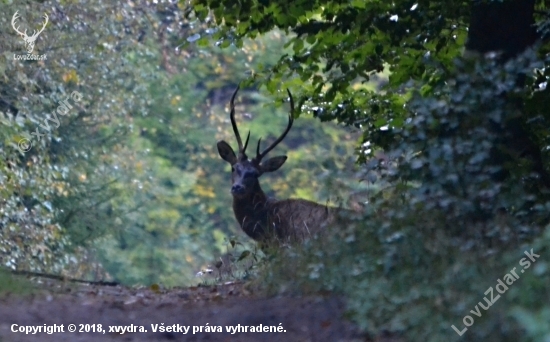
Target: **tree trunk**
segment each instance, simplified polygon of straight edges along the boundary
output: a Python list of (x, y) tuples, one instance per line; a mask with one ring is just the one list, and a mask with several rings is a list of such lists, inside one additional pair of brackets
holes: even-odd
[[(484, 54), (490, 52), (500, 53), (498, 60), (502, 64), (521, 53), (534, 44), (538, 38), (534, 18), (535, 0), (520, 0), (488, 1), (473, 0), (471, 7), (471, 15), (466, 48), (468, 52), (475, 52)], [(550, 175), (544, 166), (541, 149), (532, 139), (525, 127), (525, 121), (523, 115), (514, 115), (507, 120), (501, 132), (501, 148), (496, 148), (493, 162), (500, 164), (510, 159), (510, 155), (502, 155), (502, 151), (512, 151), (512, 158), (528, 159), (532, 166), (532, 170), (540, 176), (539, 183), (550, 190)], [(522, 113), (523, 103), (516, 100), (508, 99), (508, 104), (512, 100), (516, 103), (511, 103), (518, 113)], [(525, 83), (525, 75), (520, 75), (517, 80), (517, 87), (523, 87)], [(507, 178), (508, 173), (499, 175)], [(508, 94), (502, 94), (506, 99)], [(503, 178), (495, 180), (502, 182)]]
[(493, 51), (502, 53), (502, 60), (505, 61), (513, 57), (522, 52), (536, 41), (537, 35), (534, 18), (535, 0), (523, 0), (485, 1), (475, 0), (472, 1), (470, 22), (466, 47), (469, 50), (485, 53)]

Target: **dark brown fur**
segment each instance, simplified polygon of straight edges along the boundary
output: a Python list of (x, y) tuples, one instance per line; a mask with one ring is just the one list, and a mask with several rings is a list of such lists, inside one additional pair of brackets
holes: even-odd
[(233, 210), (238, 223), (246, 234), (255, 240), (260, 241), (269, 240), (274, 238), (281, 242), (300, 242), (320, 232), (326, 224), (332, 221), (333, 215), (336, 209), (310, 201), (299, 199), (290, 199), (282, 200), (268, 199), (260, 187), (259, 183), (257, 183), (254, 191), (250, 195), (243, 198), (233, 198)]
[(217, 145), (220, 157), (232, 165), (232, 180), (233, 210), (236, 218), (244, 232), (254, 240), (262, 242), (266, 242), (275, 240), (283, 243), (290, 242), (299, 242), (320, 232), (326, 225), (334, 220), (335, 213), (341, 210), (305, 200), (299, 199), (276, 200), (267, 198), (260, 186), (258, 178), (264, 173), (276, 171), (283, 165), (287, 158), (286, 156), (278, 156), (261, 161), (276, 145), (282, 141), (292, 126), (293, 121), (292, 114), (294, 107), (292, 97), (289, 91), (291, 110), (288, 127), (281, 136), (260, 154), (260, 141), (258, 141), (257, 156), (250, 161), (246, 154), (249, 134), (244, 145), (243, 144), (234, 117), (234, 100), (239, 87), (232, 96), (230, 104), (231, 110), (230, 118), (239, 148), (237, 156), (229, 144), (224, 141), (219, 141)]

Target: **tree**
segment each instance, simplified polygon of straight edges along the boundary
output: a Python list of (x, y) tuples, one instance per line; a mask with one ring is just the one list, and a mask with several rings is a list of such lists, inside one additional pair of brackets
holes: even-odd
[[(431, 181), (430, 188), (422, 186), (421, 191), (458, 195), (465, 182), (476, 188), (466, 192), (471, 201), (462, 209), (481, 216), (498, 211), (501, 207), (526, 208), (520, 203), (508, 203), (502, 198), (486, 206), (487, 192), (505, 193), (500, 190), (520, 183), (541, 198), (550, 186), (546, 148), (547, 134), (541, 127), (550, 118), (547, 113), (548, 93), (544, 88), (548, 75), (543, 56), (548, 47), (546, 39), (547, 9), (545, 2), (532, 0), (486, 1), (396, 1), (392, 2), (320, 0), (308, 2), (264, 1), (245, 1), (238, 4), (227, 1), (197, 0), (193, 4), (199, 19), (211, 18), (219, 29), (212, 38), (239, 47), (245, 37), (256, 37), (275, 28), (283, 29), (293, 37), (289, 43), (291, 51), (281, 55), (277, 64), (268, 70), (261, 70), (251, 78), (260, 80), (271, 92), (288, 86), (297, 90), (299, 108), (324, 120), (336, 120), (362, 129), (364, 147), (358, 161), (365, 163), (377, 149), (383, 149), (394, 158), (400, 158), (397, 179)], [(476, 136), (491, 145), (482, 151), (460, 145), (456, 141), (473, 134), (476, 129), (483, 131)], [(383, 70), (389, 70), (389, 82), (379, 91), (370, 89), (364, 85)], [(479, 166), (470, 171), (462, 170), (469, 162)], [(440, 182), (433, 187), (434, 181), (449, 176), (449, 180)], [(469, 56), (474, 58), (462, 58), (465, 47)]]
[[(549, 133), (548, 46), (549, 8), (545, 0), (464, 1), (398, 1), (342, 0), (283, 1), (244, 0), (237, 3), (227, 0), (194, 0), (195, 16), (216, 26), (211, 38), (225, 46), (240, 46), (244, 38), (255, 38), (274, 29), (284, 30), (291, 38), (275, 66), (259, 70), (250, 77), (274, 93), (289, 86), (302, 113), (310, 112), (322, 120), (335, 120), (362, 129), (363, 137), (357, 158), (365, 176), (380, 175), (393, 186), (371, 200), (365, 218), (354, 226), (339, 227), (343, 234), (311, 243), (302, 250), (302, 255), (292, 254), (268, 271), (270, 286), (291, 284), (306, 292), (312, 289), (341, 291), (346, 295), (352, 315), (363, 328), (374, 335), (389, 331), (411, 340), (450, 340), (454, 333), (450, 327), (463, 319), (467, 307), (476, 308), (481, 296), (504, 269), (517, 262), (519, 248), (533, 246), (546, 253), (550, 245), (548, 230), (542, 233), (549, 221)], [(482, 312), (483, 317), (464, 339), (489, 341), (541, 340), (550, 333), (544, 320), (548, 306), (537, 301), (548, 295), (548, 271), (530, 275), (525, 271), (525, 284), (502, 296), (507, 303)], [(384, 71), (389, 74), (388, 83), (374, 90), (366, 83)]]
[[(216, 139), (233, 139), (228, 119), (227, 104), (231, 93), (245, 74), (261, 65), (276, 64), (276, 51), (282, 50), (287, 38), (276, 31), (259, 41), (245, 41), (243, 50), (193, 44), (182, 48), (180, 37), (191, 37), (206, 26), (184, 18), (191, 8), (172, 2), (153, 4), (147, 1), (114, 4), (97, 0), (84, 6), (32, 1), (0, 5), (7, 15), (0, 30), (6, 38), (0, 44), (8, 53), (0, 62), (0, 151), (4, 157), (0, 164), (0, 264), (19, 270), (56, 272), (73, 277), (98, 278), (108, 276), (127, 284), (161, 283), (167, 286), (196, 283), (195, 273), (224, 251), (229, 239), (241, 233), (229, 207), (228, 174), (215, 149)], [(290, 151), (290, 160), (280, 173), (271, 178), (270, 186), (278, 195), (336, 201), (335, 193), (322, 186), (330, 156), (354, 148), (355, 136), (338, 127), (323, 125), (311, 118), (297, 121), (291, 138), (280, 146)], [(272, 100), (247, 87), (241, 94), (238, 106), (245, 114), (242, 124), (251, 128), (253, 136), (268, 140), (279, 133), (278, 123), (285, 120), (287, 107), (267, 105)], [(12, 58), (25, 47), (9, 21), (17, 10), (21, 16), (21, 29), (32, 29), (34, 23), (42, 23), (44, 12), (49, 16), (49, 22), (37, 41), (34, 52), (49, 56), (43, 61), (29, 61)], [(60, 102), (76, 90), (83, 98), (65, 114), (54, 114)], [(33, 139), (36, 128), (42, 135), (26, 153), (17, 144), (23, 139)], [(344, 157), (334, 163), (352, 164)], [(339, 141), (341, 146), (333, 147), (330, 141)], [(323, 142), (315, 146), (309, 140)]]

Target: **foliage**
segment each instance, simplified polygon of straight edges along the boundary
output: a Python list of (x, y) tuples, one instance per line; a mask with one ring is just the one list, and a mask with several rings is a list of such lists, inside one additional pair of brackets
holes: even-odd
[[(102, 142), (108, 150), (113, 143), (115, 136), (98, 132), (100, 126), (108, 118), (103, 114), (104, 104), (115, 109), (119, 102), (109, 99), (109, 103), (92, 103), (95, 96), (102, 92), (101, 88), (112, 83), (108, 77), (98, 77), (88, 80), (79, 78), (79, 63), (109, 62), (94, 50), (98, 46), (81, 39), (78, 45), (65, 51), (64, 59), (55, 58), (56, 45), (64, 47), (66, 35), (60, 34), (52, 45), (37, 44), (34, 53), (49, 55), (50, 59), (38, 62), (16, 60), (13, 55), (20, 53), (20, 38), (6, 32), (12, 28), (6, 16), (2, 23), (3, 35), (10, 38), (3, 41), (5, 54), (0, 62), (2, 73), (2, 151), (6, 158), (1, 172), (4, 203), (0, 228), (4, 236), (2, 240), (2, 263), (12, 268), (18, 267), (33, 270), (46, 270), (58, 272), (66, 265), (77, 262), (70, 252), (76, 252), (75, 247), (86, 239), (102, 234), (102, 226), (107, 225), (100, 220), (105, 217), (105, 198), (112, 196), (106, 185), (105, 169), (97, 168), (96, 160), (111, 157), (82, 140)], [(65, 12), (59, 9), (49, 17), (54, 24), (50, 31), (63, 30), (67, 24), (60, 20)], [(66, 115), (57, 117), (55, 111), (66, 97), (72, 106)], [(23, 138), (30, 139), (32, 146), (29, 152), (23, 153), (18, 144)], [(29, 3), (31, 9), (25, 19), (36, 19), (31, 13), (40, 13), (37, 4)], [(54, 35), (43, 32), (42, 38), (51, 43)], [(77, 101), (69, 95), (76, 91), (83, 96)], [(38, 132), (44, 135), (40, 139), (30, 133)], [(100, 189), (105, 189), (97, 196), (88, 196), (95, 193)], [(77, 221), (73, 218), (78, 211), (81, 220)], [(83, 126), (89, 126), (87, 130), (74, 129)]]
[(214, 261), (213, 264), (203, 268), (195, 276), (202, 280), (201, 284), (206, 286), (221, 283), (226, 283), (229, 281), (238, 281), (247, 280), (257, 276), (261, 269), (265, 267), (269, 267), (268, 258), (257, 246), (252, 246), (248, 243), (239, 242), (234, 236), (225, 241), (225, 252)]
[(1, 267), (0, 272), (0, 295), (4, 295), (17, 294), (18, 296), (31, 294), (35, 292), (35, 288), (31, 282), (19, 276), (14, 275), (9, 273), (9, 271)]
[[(539, 299), (548, 296), (548, 266), (549, 230), (533, 241), (501, 240), (497, 237), (488, 237), (479, 232), (478, 236), (458, 238), (454, 232), (465, 227), (441, 211), (418, 205), (408, 210), (399, 209), (393, 204), (378, 202), (361, 221), (347, 221), (346, 226), (336, 226), (334, 234), (311, 241), (306, 245), (281, 253), (262, 274), (269, 293), (306, 293), (328, 291), (346, 294), (351, 317), (367, 332), (373, 336), (385, 331), (413, 340), (439, 341), (444, 340), (457, 341), (461, 339), (495, 341), (515, 341), (520, 340), (543, 341), (547, 333), (547, 325), (543, 320), (548, 306)], [(486, 289), (493, 287), (495, 297), (499, 294), (494, 287), (514, 266), (520, 278), (486, 310), (479, 306), (479, 302), (487, 307), (484, 297), (491, 299)], [(514, 219), (502, 217), (500, 219), (477, 225), (476, 229), (480, 232), (498, 229), (502, 232), (513, 230), (517, 223)], [(519, 262), (531, 249), (541, 256), (523, 274)], [(468, 314), (476, 321), (461, 338), (450, 326), (454, 325), (460, 330), (464, 329), (463, 318)], [(480, 309), (480, 319), (470, 312), (477, 304)], [(529, 334), (524, 334), (524, 327), (528, 328)]]
[[(13, 55), (22, 52), (21, 40), (12, 29), (9, 15), (2, 22), (2, 42), (5, 53), (0, 60), (0, 69), (3, 82), (0, 87), (0, 149), (7, 158), (0, 160), (0, 190), (2, 194), (0, 221), (0, 262), (12, 268), (68, 274), (72, 277), (113, 278), (126, 284), (161, 283), (168, 286), (195, 283), (194, 273), (225, 251), (224, 241), (239, 231), (230, 208), (231, 199), (228, 190), (228, 173), (214, 148), (216, 139), (234, 140), (228, 120), (227, 104), (230, 94), (247, 72), (276, 63), (275, 51), (282, 50), (287, 37), (276, 31), (259, 41), (246, 41), (242, 49), (225, 49), (194, 44), (182, 48), (179, 40), (205, 28), (202, 24), (183, 18), (190, 8), (172, 2), (153, 4), (146, 2), (113, 4), (98, 0), (90, 2), (2, 4), (5, 13), (21, 12), (21, 27), (32, 27), (46, 11), (50, 21), (36, 42), (35, 53), (48, 55), (44, 62), (14, 60)], [(289, 139), (277, 149), (289, 153), (290, 161), (283, 171), (264, 181), (265, 187), (279, 196), (298, 196), (337, 201), (336, 194), (323, 185), (323, 178), (334, 164), (332, 154), (351, 155), (357, 135), (333, 126), (322, 126), (310, 117), (297, 123)], [(244, 129), (251, 128), (253, 136), (267, 140), (279, 134), (288, 109), (273, 106), (272, 99), (245, 87), (238, 98), (239, 120)], [(53, 123), (52, 112), (63, 98), (77, 90), (83, 97), (67, 115), (58, 116), (59, 126)], [(336, 162), (348, 175), (353, 165), (350, 158), (337, 158)], [(33, 147), (24, 154), (16, 144), (23, 138), (32, 139)], [(37, 127), (44, 135), (39, 142), (31, 134)], [(47, 117), (51, 131), (42, 128)], [(345, 142), (336, 148), (331, 141)], [(340, 194), (346, 190), (339, 184)]]
[[(195, 0), (193, 4), (197, 17), (217, 25), (212, 38), (240, 46), (244, 39), (268, 32), (275, 28), (284, 30), (294, 37), (288, 42), (290, 49), (284, 51), (275, 66), (253, 76), (274, 92), (278, 84), (299, 88), (299, 108), (325, 120), (335, 120), (361, 128), (363, 132), (364, 153), (359, 155), (359, 162), (365, 162), (378, 149), (388, 150), (401, 143), (403, 125), (416, 114), (412, 105), (412, 93), (418, 90), (420, 97), (435, 95), (447, 80), (459, 76), (466, 78), (471, 70), (458, 70), (455, 60), (463, 51), (473, 8), (469, 2), (443, 1), (398, 1), (394, 2), (319, 0), (288, 5), (283, 1), (266, 2), (246, 1), (238, 6), (228, 1)], [(545, 92), (533, 93), (537, 86), (545, 83), (547, 70), (540, 68), (535, 83), (523, 75), (531, 89), (515, 96), (517, 102), (525, 101), (527, 107), (535, 109), (531, 97), (540, 105), (545, 104)], [(380, 92), (365, 86), (371, 78), (386, 68), (390, 72), (389, 81)], [(531, 120), (542, 120), (541, 110), (524, 114), (518, 124), (524, 125)], [(537, 136), (538, 144), (542, 143), (542, 134), (530, 131), (534, 125), (525, 128), (527, 139)], [(545, 17), (536, 17), (537, 25), (545, 32)], [(515, 87), (509, 83), (499, 91), (501, 95)], [(498, 68), (494, 73), (507, 72), (509, 67)], [(537, 7), (544, 13), (545, 5), (537, 1)], [(548, 47), (540, 46), (540, 53), (546, 51)], [(507, 82), (517, 73), (512, 70)], [(503, 121), (510, 121), (508, 115)]]
[[(353, 318), (370, 334), (377, 335), (385, 331), (401, 335), (411, 340), (437, 340), (460, 339), (452, 329), (484, 295), (485, 290), (517, 260), (524, 250), (539, 246), (540, 254), (547, 253), (548, 235), (543, 235), (548, 223), (548, 116), (547, 3), (540, 1), (395, 1), (391, 2), (322, 0), (302, 2), (270, 1), (245, 1), (238, 4), (221, 0), (194, 0), (193, 4), (196, 17), (217, 26), (212, 38), (223, 44), (240, 46), (244, 39), (257, 37), (274, 29), (283, 30), (291, 36), (287, 50), (281, 53), (277, 65), (251, 76), (273, 93), (286, 86), (297, 89), (299, 108), (323, 120), (336, 120), (361, 129), (363, 134), (357, 160), (362, 166), (362, 178), (370, 180), (380, 178), (387, 188), (371, 198), (364, 221), (337, 225), (332, 236), (317, 239), (302, 247), (283, 253), (271, 269), (266, 269), (266, 285), (276, 291), (305, 292), (331, 290), (346, 294)], [(500, 341), (530, 340), (544, 341), (549, 332), (543, 322), (549, 308), (539, 300), (548, 296), (546, 261), (541, 262), (505, 295), (468, 330), (468, 339)], [(499, 21), (498, 11), (524, 24), (500, 29), (489, 27), (491, 20)], [(389, 70), (389, 82), (379, 89), (368, 88), (367, 81), (383, 70)], [(499, 41), (498, 31), (510, 33), (509, 42), (524, 41), (511, 50), (512, 43)], [(539, 41), (531, 47), (533, 26), (537, 25)], [(514, 5), (525, 11), (513, 13)]]
[[(198, 17), (202, 19), (211, 19), (220, 29), (212, 37), (240, 46), (243, 39), (278, 28), (295, 34), (288, 44), (291, 48), (284, 53), (274, 67), (266, 71), (263, 80), (271, 91), (281, 81), (300, 88), (300, 98), (298, 102), (324, 120), (335, 120), (363, 127), (368, 133), (377, 134), (377, 129), (390, 123), (399, 126), (406, 118), (402, 109), (408, 95), (400, 90), (404, 83), (411, 79), (422, 79), (426, 81), (438, 76), (439, 70), (452, 66), (452, 58), (458, 56), (466, 38), (467, 2), (446, 1), (396, 2), (362, 1), (315, 1), (295, 3), (287, 6), (282, 2), (268, 2), (246, 1), (238, 5), (223, 1), (194, 1), (194, 8)], [(387, 67), (390, 71), (389, 86), (383, 92), (377, 93), (364, 86), (370, 79)], [(434, 61), (426, 63), (425, 57)]]
[[(534, 173), (535, 168), (531, 160), (523, 155), (527, 146), (510, 146), (509, 141), (514, 140), (512, 133), (507, 131), (506, 125), (519, 116), (518, 106), (502, 94), (512, 94), (515, 98), (523, 96), (529, 101), (538, 94), (537, 85), (532, 85), (528, 88), (519, 88), (516, 83), (517, 78), (545, 65), (530, 50), (507, 63), (504, 67), (506, 72), (502, 72), (495, 59), (474, 61), (468, 60), (457, 61), (454, 72), (447, 78), (445, 83), (434, 86), (429, 94), (423, 95), (419, 92), (413, 92), (407, 109), (409, 116), (401, 129), (393, 129), (400, 142), (392, 145), (387, 154), (398, 163), (385, 167), (376, 162), (367, 165), (367, 169), (380, 170), (388, 181), (407, 180), (420, 182), (411, 193), (414, 198), (413, 205), (417, 202), (427, 204), (429, 208), (441, 208), (454, 217), (468, 221), (488, 219), (505, 208), (510, 214), (525, 216), (525, 225), (547, 221), (545, 191), (540, 189), (540, 175)], [(544, 121), (547, 112), (541, 107), (530, 114)], [(533, 122), (526, 128), (531, 129), (538, 125)], [(520, 228), (530, 230), (526, 225)], [(539, 205), (533, 206), (535, 200)]]

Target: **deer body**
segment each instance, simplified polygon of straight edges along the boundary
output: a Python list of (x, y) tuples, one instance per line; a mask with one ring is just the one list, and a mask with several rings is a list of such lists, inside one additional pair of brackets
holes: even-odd
[(234, 100), (239, 88), (237, 88), (232, 96), (230, 104), (231, 111), (230, 118), (239, 148), (238, 157), (226, 141), (219, 141), (217, 145), (220, 157), (232, 165), (232, 179), (233, 211), (240, 226), (247, 235), (256, 241), (265, 242), (276, 240), (280, 242), (299, 242), (318, 233), (326, 224), (331, 222), (337, 209), (302, 199), (295, 199), (277, 200), (268, 198), (262, 190), (258, 179), (263, 173), (276, 171), (283, 165), (287, 158), (286, 156), (278, 156), (262, 161), (266, 154), (282, 141), (292, 126), (293, 120), (292, 114), (294, 107), (292, 96), (288, 90), (291, 108), (288, 126), (282, 135), (260, 154), (260, 139), (257, 146), (257, 156), (250, 161), (246, 154), (246, 149), (250, 136), (249, 132), (244, 147), (234, 118)]
[(233, 198), (233, 209), (236, 218), (244, 232), (253, 239), (259, 241), (274, 238), (282, 242), (291, 242), (302, 241), (318, 233), (323, 226), (330, 221), (334, 209), (317, 203), (301, 199), (295, 199), (277, 200), (267, 198), (260, 187), (258, 192), (247, 198)]

